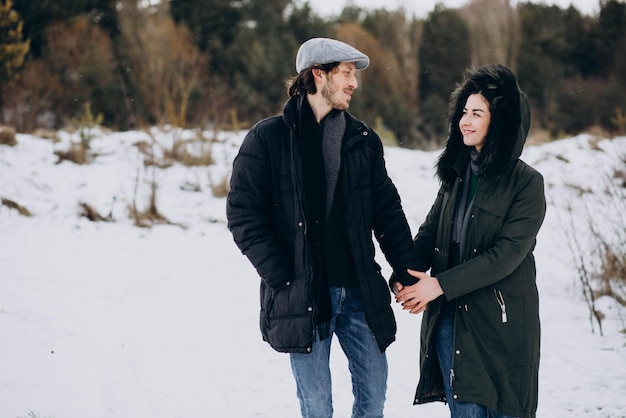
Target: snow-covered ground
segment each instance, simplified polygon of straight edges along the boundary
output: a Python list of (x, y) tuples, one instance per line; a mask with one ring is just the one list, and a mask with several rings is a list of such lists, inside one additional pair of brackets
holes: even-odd
[[(258, 327), (258, 276), (235, 246), (225, 224), (225, 199), (213, 197), (211, 187), (225, 179), (244, 132), (217, 135), (212, 146), (214, 166), (186, 168), (177, 163), (166, 169), (143, 168), (144, 157), (133, 144), (138, 141), (152, 142), (145, 132), (107, 133), (97, 130), (91, 147), (98, 155), (91, 164), (81, 166), (65, 161), (58, 164), (53, 152), (78, 139), (67, 132), (59, 133), (60, 142), (19, 134), (16, 147), (0, 146), (0, 197), (20, 204), (34, 215), (28, 218), (5, 205), (0, 206), (0, 418), (36, 416), (40, 418), (184, 418), (294, 418), (299, 411), (287, 355), (276, 353), (261, 339)], [(620, 224), (605, 198), (611, 172), (626, 167), (626, 138), (599, 141), (584, 135), (526, 149), (522, 158), (544, 174), (549, 207), (536, 249), (542, 320), (542, 357), (538, 418), (626, 418), (626, 342), (624, 318), (611, 300), (600, 300), (598, 306), (605, 315), (602, 337), (590, 320), (567, 239), (574, 231), (584, 244), (590, 215), (598, 229), (610, 236)], [(442, 404), (412, 406), (412, 399), (417, 380), (420, 316), (408, 315), (395, 305), (399, 329), (396, 342), (387, 350), (390, 367), (386, 408), (386, 417), (447, 417), (447, 407)], [(433, 169), (438, 153), (386, 148), (387, 168), (400, 192), (412, 229), (416, 232), (438, 190)], [(348, 417), (352, 400), (349, 375), (343, 354), (336, 343), (332, 355), (336, 417)], [(170, 223), (147, 228), (135, 227), (128, 214), (128, 207), (146, 208), (152, 179), (157, 183), (157, 209)], [(152, 131), (157, 153), (172, 147), (173, 138), (198, 134)], [(116, 222), (92, 222), (80, 216), (82, 202)]]

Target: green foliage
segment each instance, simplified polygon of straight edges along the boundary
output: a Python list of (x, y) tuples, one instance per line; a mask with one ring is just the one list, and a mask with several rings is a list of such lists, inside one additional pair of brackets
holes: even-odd
[(200, 49), (207, 52), (212, 60), (212, 67), (218, 66), (222, 51), (230, 46), (236, 40), (240, 22), (242, 21), (242, 8), (235, 6), (231, 0), (175, 0), (170, 3), (171, 15), (177, 23), (184, 23), (194, 35), (194, 41)]
[[(286, 99), (285, 90), (285, 80), (294, 75), (295, 54), (300, 43), (314, 36), (328, 36), (330, 32), (330, 25), (314, 14), (307, 2), (302, 7), (289, 0), (253, 0), (245, 2), (217, 1), (172, 1), (171, 12), (175, 20), (187, 24), (197, 45), (209, 55), (210, 68), (227, 88), (237, 106), (237, 114), (241, 119), (251, 121), (277, 113)], [(232, 109), (222, 109), (227, 118)]]
[(25, 34), (31, 41), (32, 52), (37, 58), (41, 55), (47, 42), (45, 32), (46, 27), (54, 22), (67, 21), (79, 15), (88, 15), (91, 21), (106, 29), (112, 35), (116, 34), (117, 23), (116, 14), (116, 0), (14, 0), (16, 10), (23, 17)]
[(0, 83), (2, 84), (11, 80), (15, 75), (18, 68), (22, 66), (25, 56), (29, 50), (29, 40), (24, 40), (22, 32), (23, 22), (17, 12), (12, 8), (13, 4), (12, 0), (0, 0)]
[(565, 66), (565, 72), (568, 77), (579, 75), (585, 78), (591, 77), (598, 74), (603, 65), (603, 60), (600, 53), (599, 41), (595, 24), (591, 18), (582, 16), (579, 11), (572, 7), (566, 9), (563, 16), (564, 22), (564, 31), (563, 35), (567, 48), (564, 53), (562, 59)]
[(448, 112), (448, 100), (457, 83), (461, 81), (464, 72), (471, 62), (469, 37), (469, 30), (466, 22), (456, 10), (447, 9), (439, 4), (432, 13), (430, 13), (424, 24), (424, 30), (419, 52), (420, 72), (420, 94), (422, 102), (420, 113), (422, 120), (421, 129), (428, 138), (443, 142), (446, 133), (445, 124)]
[(615, 129), (610, 119), (616, 108), (626, 105), (623, 94), (626, 89), (626, 76), (621, 76), (626, 67), (623, 50), (626, 45), (626, 5), (610, 0), (601, 4), (601, 12), (598, 18), (583, 17), (573, 7), (563, 10), (556, 6), (524, 3), (519, 6), (521, 46), (518, 62), (518, 77), (534, 108), (534, 118), (539, 125), (547, 129), (554, 138), (564, 134), (575, 134), (595, 126), (599, 126), (610, 131)]
[[(411, 17), (403, 10), (365, 9), (350, 4), (337, 16), (323, 19), (312, 10), (310, 1), (280, 0), (171, 0), (158, 3), (139, 0), (17, 0), (0, 0), (4, 11), (12, 10), (10, 15), (0, 13), (0, 65), (1, 97), (7, 106), (0, 105), (3, 121), (23, 130), (42, 126), (54, 128), (81, 116), (85, 102), (102, 112), (105, 125), (120, 129), (163, 123), (179, 125), (247, 128), (257, 120), (279, 112), (286, 98), (285, 81), (295, 74), (294, 57), (300, 43), (312, 37), (334, 37), (352, 44), (370, 56), (371, 67), (359, 74), (360, 87), (349, 110), (359, 118), (389, 129), (403, 147), (420, 148), (439, 146), (446, 136), (449, 97), (468, 66), (500, 61), (514, 69), (522, 89), (528, 94), (533, 112), (533, 126), (557, 135), (578, 133), (596, 126), (613, 133), (622, 130), (616, 109), (626, 109), (626, 4), (621, 0), (601, 0), (599, 14), (587, 17), (571, 6), (567, 9), (535, 3), (521, 2), (511, 8), (511, 0), (470, 0), (464, 9), (454, 10), (437, 5), (426, 19)], [(16, 44), (5, 41), (8, 36), (15, 36)], [(28, 48), (18, 51), (20, 42)]]
[(601, 51), (601, 57), (605, 64), (605, 68), (610, 72), (613, 68), (616, 58), (624, 55), (624, 49), (626, 37), (626, 5), (623, 1), (611, 0), (607, 0), (601, 3), (601, 8), (598, 23), (599, 40), (598, 45)]

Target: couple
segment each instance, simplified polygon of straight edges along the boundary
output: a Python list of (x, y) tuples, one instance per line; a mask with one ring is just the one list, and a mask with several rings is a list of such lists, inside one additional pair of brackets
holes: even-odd
[[(414, 402), (447, 401), (452, 417), (534, 417), (537, 405), (539, 352), (539, 318), (533, 247), (546, 210), (542, 176), (519, 159), (530, 123), (529, 107), (513, 73), (501, 64), (474, 69), (453, 95), (448, 140), (436, 166), (441, 187), (429, 214), (413, 240), (397, 190), (387, 174), (381, 141), (373, 130), (346, 111), (358, 84), (356, 72), (369, 66), (369, 57), (347, 44), (327, 38), (313, 38), (302, 44), (296, 56), (297, 75), (288, 82), (288, 98), (282, 115), (260, 121), (249, 131), (234, 162), (227, 204), (228, 225), (239, 248), (251, 261), (261, 278), (260, 328), (264, 339), (277, 351), (289, 353), (303, 418), (333, 416), (329, 359), (332, 338), (335, 334), (349, 362), (354, 398), (352, 417), (383, 417), (388, 367), (384, 350), (395, 340), (396, 324), (391, 306), (390, 285), (397, 302), (411, 313), (422, 313), (421, 372)], [(376, 262), (372, 231), (394, 272), (388, 286)]]

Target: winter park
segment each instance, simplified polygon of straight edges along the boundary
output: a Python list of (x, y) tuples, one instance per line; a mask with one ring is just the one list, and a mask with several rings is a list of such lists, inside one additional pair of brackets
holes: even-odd
[[(288, 355), (275, 352), (262, 338), (259, 326), (259, 274), (236, 245), (227, 226), (226, 205), (234, 159), (254, 122), (279, 113), (285, 100), (285, 78), (292, 76), (295, 52), (300, 42), (317, 35), (350, 41), (368, 54), (372, 64), (362, 72), (349, 112), (370, 124), (382, 139), (386, 169), (397, 189), (412, 233), (416, 234), (440, 188), (434, 171), (446, 136), (447, 102), (465, 67), (488, 62), (505, 62), (515, 68), (532, 110), (532, 125), (520, 159), (543, 174), (547, 211), (534, 248), (541, 325), (538, 418), (626, 418), (626, 117), (623, 47), (626, 43), (626, 4), (619, 0), (600, 1), (592, 12), (534, 2), (473, 0), (457, 8), (440, 4), (424, 18), (353, 2), (331, 16), (302, 1), (172, 2), (127, 0), (36, 2), (0, 0), (0, 34), (0, 136), (0, 418), (293, 418), (301, 415)], [(413, 406), (419, 371), (421, 314), (411, 315), (392, 301), (398, 331), (387, 351), (389, 369), (384, 416), (449, 418), (448, 406), (440, 402)], [(350, 416), (353, 398), (347, 361), (335, 337), (331, 354), (334, 411), (338, 418)], [(375, 258), (387, 280), (393, 271), (377, 245)]]
[[(186, 167), (176, 162), (166, 169), (144, 168), (145, 157), (137, 144), (151, 141), (145, 132), (106, 133), (96, 129), (92, 144), (96, 159), (90, 164), (56, 163), (55, 149), (67, 148), (77, 135), (61, 132), (57, 141), (19, 133), (16, 147), (0, 147), (0, 173), (2, 197), (10, 196), (32, 214), (28, 217), (5, 205), (0, 207), (2, 282), (3, 286), (0, 324), (2, 331), (0, 416), (21, 417), (32, 411), (43, 417), (293, 417), (299, 412), (287, 358), (262, 342), (258, 328), (258, 277), (235, 246), (225, 224), (224, 198), (212, 197), (211, 188), (222, 183), (244, 132), (221, 133), (212, 138), (211, 153), (214, 163), (207, 167)], [(623, 309), (608, 297), (597, 299), (595, 308), (603, 313), (602, 334), (590, 318), (577, 267), (567, 243), (575, 229), (584, 257), (598, 256), (586, 234), (590, 218), (597, 230), (608, 236), (623, 234), (623, 205), (626, 138), (598, 139), (583, 135), (538, 146), (527, 146), (522, 158), (544, 173), (549, 206), (536, 248), (542, 327), (539, 417), (623, 417), (626, 412), (624, 371), (620, 366), (626, 358)], [(397, 309), (398, 339), (388, 350), (390, 373), (386, 412), (389, 417), (412, 416), (446, 417), (447, 410), (443, 405), (411, 406), (417, 370), (419, 318)], [(390, 176), (397, 185), (412, 229), (418, 228), (437, 189), (431, 170), (438, 153), (387, 148), (385, 154)], [(339, 350), (333, 352), (336, 411), (348, 411), (352, 399), (345, 361)], [(127, 214), (130, 206), (147, 213), (153, 181), (158, 182), (156, 204), (162, 219), (149, 228), (137, 227)], [(153, 133), (152, 153), (164, 162), (162, 150), (197, 133), (173, 130)], [(104, 217), (102, 222), (89, 221), (84, 206)], [(622, 195), (621, 201), (605, 200), (611, 187)]]

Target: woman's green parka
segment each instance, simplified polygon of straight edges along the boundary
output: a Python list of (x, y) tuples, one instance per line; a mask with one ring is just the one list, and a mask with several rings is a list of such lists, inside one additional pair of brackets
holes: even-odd
[[(430, 275), (438, 279), (444, 295), (430, 303), (423, 315), (421, 334), (421, 372), (414, 402), (418, 404), (446, 400), (434, 342), (434, 329), (444, 299), (457, 301), (455, 319), (453, 365), (454, 377), (452, 389), (454, 401), (481, 404), (502, 414), (525, 418), (534, 417), (537, 406), (540, 345), (539, 305), (533, 252), (537, 234), (543, 221), (546, 207), (542, 175), (519, 159), (530, 125), (530, 113), (525, 96), (518, 89), (518, 103), (500, 103), (497, 111), (492, 110), (492, 125), (495, 117), (502, 119), (498, 126), (490, 126), (492, 140), (488, 137), (482, 152), (492, 153), (483, 157), (484, 165), (495, 160), (488, 175), (481, 176), (471, 210), (464, 254), (459, 265), (449, 269), (449, 252), (456, 200), (462, 189), (463, 174), (470, 156), (462, 142), (449, 140), (437, 166), (442, 185), (431, 209), (414, 240), (420, 256), (423, 270), (431, 269)], [(456, 110), (462, 109), (467, 95), (457, 91)], [(452, 116), (451, 127), (458, 129), (459, 117)], [(502, 164), (502, 156), (509, 159)], [(499, 138), (492, 139), (495, 132)]]

